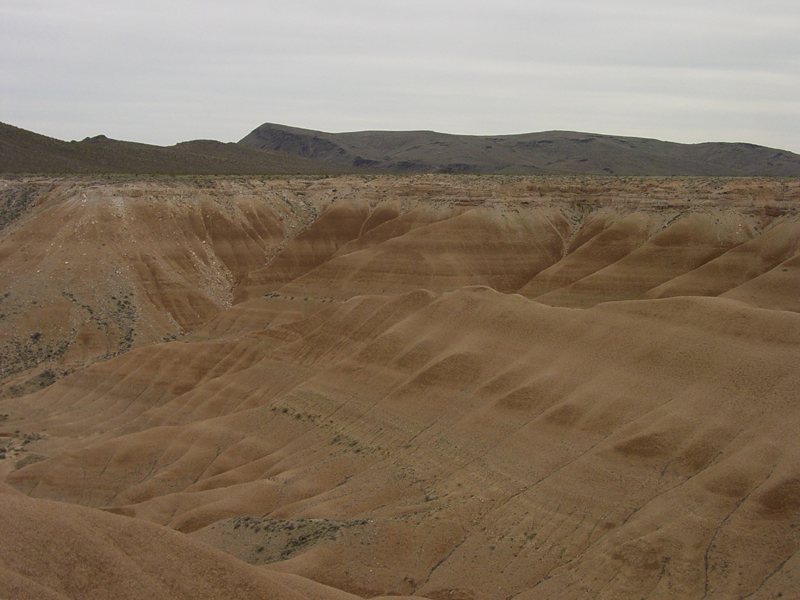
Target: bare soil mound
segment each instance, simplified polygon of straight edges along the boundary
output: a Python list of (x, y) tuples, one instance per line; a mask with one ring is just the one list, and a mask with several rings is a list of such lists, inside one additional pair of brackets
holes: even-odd
[(33, 499), (0, 490), (0, 566), (0, 594), (7, 598), (61, 600), (77, 598), (96, 599), (186, 599), (273, 598), (277, 600), (355, 600), (355, 597), (300, 578), (257, 569), (170, 530), (146, 523), (76, 506)]

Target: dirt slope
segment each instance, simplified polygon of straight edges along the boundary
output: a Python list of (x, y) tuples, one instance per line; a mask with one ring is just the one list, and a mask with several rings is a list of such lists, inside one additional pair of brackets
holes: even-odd
[[(416, 592), (436, 597), (460, 585), (479, 598), (494, 598), (498, 586), (510, 594), (541, 586), (549, 572), (565, 572), (562, 593), (579, 594), (608, 564), (594, 565), (595, 555), (614, 560), (615, 581), (591, 595), (612, 598), (635, 586), (658, 597), (661, 580), (692, 595), (708, 586), (718, 598), (753, 591), (797, 549), (794, 537), (778, 534), (797, 518), (796, 483), (796, 349), (800, 320), (795, 313), (760, 311), (719, 299), (680, 299), (609, 305), (586, 311), (553, 308), (481, 287), (439, 296), (428, 294), (357, 298), (292, 326), (295, 338), (276, 345), (284, 327), (229, 342), (185, 348), (183, 343), (141, 350), (94, 367), (27, 398), (29, 429), (49, 437), (29, 444), (30, 450), (53, 457), (10, 474), (6, 480), (27, 494), (102, 507), (199, 535), (213, 544), (233, 531), (237, 521), (222, 521), (241, 514), (287, 520), (299, 529), (303, 519), (331, 519), (340, 527), (308, 544), (306, 553), (278, 555), (277, 567), (362, 595)], [(265, 540), (254, 534), (239, 554), (256, 562)]]
[(92, 360), (179, 335), (209, 320), (231, 305), (236, 285), (263, 262), (329, 205), (325, 189), (312, 206), (291, 201), (314, 191), (313, 181), (300, 186), (284, 181), (265, 182), (227, 181), (181, 178), (152, 181), (121, 178), (106, 180), (35, 179), (2, 183), (8, 206), (19, 206), (27, 196), (33, 198), (5, 227), (0, 238), (0, 281), (3, 291), (0, 307), (0, 346), (3, 378), (45, 362), (63, 372)]
[(355, 600), (353, 596), (298, 578), (259, 570), (172, 531), (145, 523), (75, 506), (32, 499), (0, 489), (0, 532), (2, 539), (0, 546), (0, 594), (7, 598), (60, 600), (78, 598), (156, 599), (235, 598), (273, 598), (277, 600)]
[[(31, 328), (64, 320), (50, 305), (65, 294), (42, 278), (58, 240), (78, 274), (68, 292), (101, 312), (91, 286), (102, 290), (106, 253), (84, 255), (73, 219), (94, 220), (113, 208), (104, 228), (140, 315), (132, 324), (134, 344), (101, 356), (77, 336), (58, 357), (30, 353), (35, 364), (6, 377), (0, 405), (0, 477), (24, 496), (0, 495), (25, 521), (6, 517), (0, 551), (15, 557), (11, 571), (32, 591), (37, 584), (65, 597), (82, 597), (61, 554), (77, 536), (109, 556), (127, 555), (121, 567), (99, 567), (94, 575), (124, 598), (127, 582), (169, 564), (175, 590), (195, 594), (205, 571), (225, 573), (224, 585), (283, 586), (302, 597), (415, 595), (430, 598), (789, 598), (797, 586), (800, 512), (798, 421), (800, 306), (797, 302), (800, 182), (787, 180), (477, 178), (427, 177), (266, 181), (220, 180), (205, 189), (186, 181), (35, 183), (41, 187), (2, 231), (4, 285), (20, 307), (3, 320), (6, 339), (30, 340)], [(154, 324), (178, 318), (191, 293), (208, 299), (214, 307), (183, 322), (181, 331)], [(52, 527), (65, 533), (50, 543), (46, 569), (36, 565), (41, 536)], [(33, 181), (5, 181), (14, 203)], [(199, 567), (182, 564), (183, 542)], [(166, 271), (146, 270), (145, 252)], [(203, 248), (205, 260), (176, 260)], [(42, 380), (46, 368), (66, 376)], [(41, 527), (37, 519), (62, 520)], [(159, 336), (183, 333), (166, 343)]]

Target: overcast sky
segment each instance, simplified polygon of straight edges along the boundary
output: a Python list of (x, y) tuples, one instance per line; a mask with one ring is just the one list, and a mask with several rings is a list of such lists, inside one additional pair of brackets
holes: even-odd
[(327, 131), (428, 129), (448, 133), (477, 134), (521, 133), (557, 129), (647, 137), (681, 142), (743, 141), (800, 152), (800, 6), (797, 0), (460, 0), (298, 0), (286, 1), (226, 0), (0, 0), (0, 121), (66, 140), (101, 134), (120, 139), (165, 145), (200, 137), (236, 142), (264, 121)]

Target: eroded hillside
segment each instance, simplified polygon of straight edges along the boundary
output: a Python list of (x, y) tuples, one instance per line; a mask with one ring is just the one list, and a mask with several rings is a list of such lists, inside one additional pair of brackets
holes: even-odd
[[(80, 543), (89, 544), (120, 515), (136, 518), (136, 550), (115, 539), (131, 561), (147, 569), (158, 527), (173, 529), (209, 546), (235, 557), (218, 563), (231, 582), (253, 576), (252, 585), (289, 585), (293, 593), (327, 597), (414, 595), (432, 598), (771, 598), (796, 589), (800, 485), (798, 430), (800, 182), (793, 180), (444, 177), (299, 179), (17, 179), (4, 181), (4, 199), (17, 210), (0, 233), (4, 351), (0, 473), (21, 495), (0, 495), (34, 513), (53, 500), (89, 508), (65, 506), (58, 519), (95, 519)], [(18, 561), (11, 568), (21, 589), (46, 588), (69, 597), (89, 597)], [(121, 580), (117, 574), (103, 583), (111, 594)], [(31, 539), (42, 534), (31, 517)]]

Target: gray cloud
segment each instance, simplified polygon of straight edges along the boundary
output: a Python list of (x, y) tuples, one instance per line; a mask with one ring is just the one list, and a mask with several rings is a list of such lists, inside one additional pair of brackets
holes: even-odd
[(644, 0), (592, 0), (464, 2), (407, 0), (402, 2), (296, 0), (292, 2), (233, 0), (226, 3), (198, 0), (120, 2), (33, 0), (6, 0), (0, 7), (0, 120), (67, 140), (101, 133), (118, 138), (163, 144), (201, 137), (235, 141), (265, 120), (332, 131), (367, 129), (429, 129), (457, 133), (504, 133), (564, 129), (645, 136), (678, 141), (746, 141), (800, 151), (800, 16), (793, 1), (679, 0), (667, 3)]

